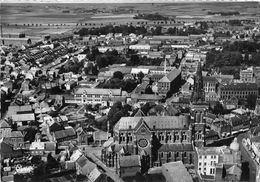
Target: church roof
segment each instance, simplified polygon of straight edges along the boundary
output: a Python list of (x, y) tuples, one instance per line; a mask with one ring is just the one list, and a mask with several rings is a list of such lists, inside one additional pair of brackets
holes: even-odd
[(179, 151), (177, 152), (188, 151), (193, 151), (193, 147), (191, 143), (184, 144), (180, 143), (178, 144), (165, 144), (160, 147), (158, 151), (161, 152), (172, 152), (177, 151), (175, 152)]
[(166, 129), (179, 128), (183, 128), (188, 127), (189, 122), (187, 117), (182, 115), (180, 116), (156, 116), (136, 117), (123, 117), (118, 121), (114, 127), (115, 132), (116, 131), (123, 130), (127, 130), (130, 128), (135, 128), (142, 119), (147, 125), (150, 129)]
[(0, 123), (0, 128), (10, 128), (10, 126), (5, 120), (1, 120)]
[(146, 115), (142, 112), (142, 111), (140, 108), (134, 116), (135, 117), (141, 117)]
[(166, 75), (157, 82), (172, 82), (177, 76), (181, 74), (181, 70), (177, 69), (174, 69), (171, 71)]

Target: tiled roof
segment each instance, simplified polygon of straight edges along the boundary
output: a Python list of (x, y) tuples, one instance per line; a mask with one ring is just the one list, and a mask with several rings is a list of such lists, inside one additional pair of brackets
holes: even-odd
[(181, 70), (177, 69), (174, 69), (172, 70), (165, 76), (158, 81), (159, 82), (172, 82), (175, 78), (181, 74)]
[(258, 88), (256, 83), (232, 83), (234, 84), (223, 85), (221, 88), (221, 90), (232, 90), (236, 91), (245, 90), (256, 90), (257, 92)]
[(11, 127), (5, 120), (1, 120), (0, 123), (0, 128), (10, 128)]
[(11, 133), (11, 137), (13, 137), (18, 138), (19, 136), (19, 138), (22, 137), (23, 137), (23, 135), (21, 131), (12, 131)]
[(158, 151), (161, 152), (172, 152), (179, 151), (177, 152), (189, 151), (193, 151), (193, 147), (192, 144), (183, 144), (179, 143), (181, 144), (166, 144), (162, 145)]
[(188, 127), (189, 121), (187, 117), (180, 115), (182, 116), (155, 116), (137, 117), (122, 117), (117, 123), (114, 128), (114, 130), (126, 130), (130, 128), (135, 128), (141, 119), (143, 119), (150, 129), (153, 129), (155, 126), (155, 129), (164, 129), (183, 128)]
[(34, 121), (35, 119), (35, 117), (33, 113), (29, 114), (20, 114), (12, 115), (11, 117), (14, 123), (15, 122), (30, 121)]
[(55, 137), (56, 139), (60, 139), (65, 138), (71, 136), (75, 136), (76, 134), (75, 130), (71, 127), (65, 127), (65, 130), (61, 130), (54, 132)]
[(8, 109), (7, 116), (11, 116), (21, 112), (28, 112), (32, 111), (32, 106), (30, 105), (16, 106), (12, 105), (14, 106), (9, 106)]
[(84, 93), (92, 95), (108, 95), (112, 94), (114, 96), (120, 96), (122, 93), (122, 95), (126, 95), (127, 94), (123, 91), (120, 90), (122, 89), (110, 89), (94, 88), (89, 88), (79, 87), (81, 88), (77, 88), (75, 92), (75, 94), (82, 94)]
[(157, 95), (153, 94), (131, 94), (131, 99), (146, 100), (157, 100), (157, 101), (162, 99), (162, 96)]
[(178, 161), (176, 162), (172, 162), (163, 164), (162, 167), (162, 172), (166, 179), (166, 181), (177, 182), (191, 182), (193, 181), (191, 175), (189, 174), (182, 161)]
[(217, 81), (216, 77), (209, 76), (205, 76), (204, 78), (203, 76), (203, 82), (218, 82), (218, 79)]
[(128, 156), (123, 156), (121, 157), (119, 163), (121, 168), (122, 167), (131, 167), (140, 166), (141, 168), (141, 163), (140, 156), (138, 155), (132, 155)]

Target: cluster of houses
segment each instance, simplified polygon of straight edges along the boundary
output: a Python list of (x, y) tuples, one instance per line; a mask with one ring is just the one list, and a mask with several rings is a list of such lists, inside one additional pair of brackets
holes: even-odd
[[(240, 70), (240, 79), (236, 80), (233, 75), (224, 75), (220, 73), (211, 74), (201, 70), (206, 60), (206, 52), (213, 48), (218, 50), (219, 46), (195, 47), (199, 41), (209, 42), (213, 41), (211, 34), (182, 36), (158, 36), (146, 37), (142, 35), (116, 33), (106, 35), (82, 37), (68, 35), (45, 37), (46, 40), (16, 49), (5, 46), (1, 47), (1, 97), (0, 148), (3, 182), (12, 181), (15, 175), (28, 174), (33, 175), (38, 166), (32, 164), (36, 156), (40, 156), (41, 161), (47, 163), (52, 158), (60, 164), (52, 169), (52, 173), (57, 175), (61, 172), (72, 173), (91, 181), (119, 181), (123, 179), (134, 178), (144, 175), (148, 181), (157, 181), (162, 178), (168, 181), (175, 181), (180, 178), (187, 182), (197, 179), (201, 181), (240, 181), (242, 174), (242, 164), (241, 157), (252, 156), (247, 159), (252, 167), (250, 180), (259, 182), (259, 127), (260, 103), (258, 98), (259, 80), (260, 76), (259, 67), (249, 67), (245, 70)], [(120, 55), (125, 55), (128, 50), (132, 50), (140, 59), (149, 58), (162, 60), (159, 66), (149, 65), (127, 66), (123, 64), (115, 64), (98, 70), (98, 75), (89, 75), (81, 70), (94, 63), (88, 60), (86, 51), (97, 45), (99, 52), (103, 53), (116, 49)], [(122, 81), (132, 80), (137, 86), (129, 93), (122, 88), (103, 88), (99, 86), (106, 81), (113, 79), (115, 72), (121, 72), (123, 76)], [(130, 106), (130, 111), (115, 122), (109, 131), (111, 120), (108, 116), (109, 111), (117, 103), (121, 103), (121, 107)], [(248, 100), (249, 96), (255, 99), (255, 108), (246, 108), (243, 101)], [(78, 68), (78, 73), (70, 71), (70, 63), (82, 62), (83, 67)], [(214, 112), (218, 106), (228, 113)], [(106, 131), (97, 128), (100, 124), (107, 125)], [(224, 142), (220, 147), (213, 146), (215, 142)], [(65, 72), (59, 72), (64, 65), (68, 68)], [(148, 105), (150, 107), (148, 112), (143, 108)], [(140, 74), (144, 75), (138, 80)], [(111, 115), (117, 116), (115, 112)]]

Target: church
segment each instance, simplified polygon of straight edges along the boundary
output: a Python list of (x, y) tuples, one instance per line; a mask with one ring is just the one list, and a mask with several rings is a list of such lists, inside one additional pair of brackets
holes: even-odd
[(116, 142), (115, 144), (104, 149), (102, 156), (103, 159), (108, 158), (114, 161), (114, 157), (120, 158), (120, 155), (140, 155), (145, 162), (147, 167), (160, 166), (165, 163), (169, 162), (182, 160), (184, 164), (192, 164), (194, 152), (192, 142), (192, 130), (189, 115), (181, 115), (179, 116), (155, 116), (133, 117), (122, 117), (114, 127), (114, 137)]

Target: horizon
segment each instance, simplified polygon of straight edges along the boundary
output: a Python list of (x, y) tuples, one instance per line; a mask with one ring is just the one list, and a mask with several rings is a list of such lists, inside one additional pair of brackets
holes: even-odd
[(147, 4), (154, 3), (158, 4), (177, 3), (255, 3), (259, 2), (259, 0), (130, 0), (101, 0), (97, 2), (96, 0), (49, 0), (1, 0), (1, 4), (48, 4), (54, 3), (65, 4), (136, 4), (134, 3), (143, 4)]

